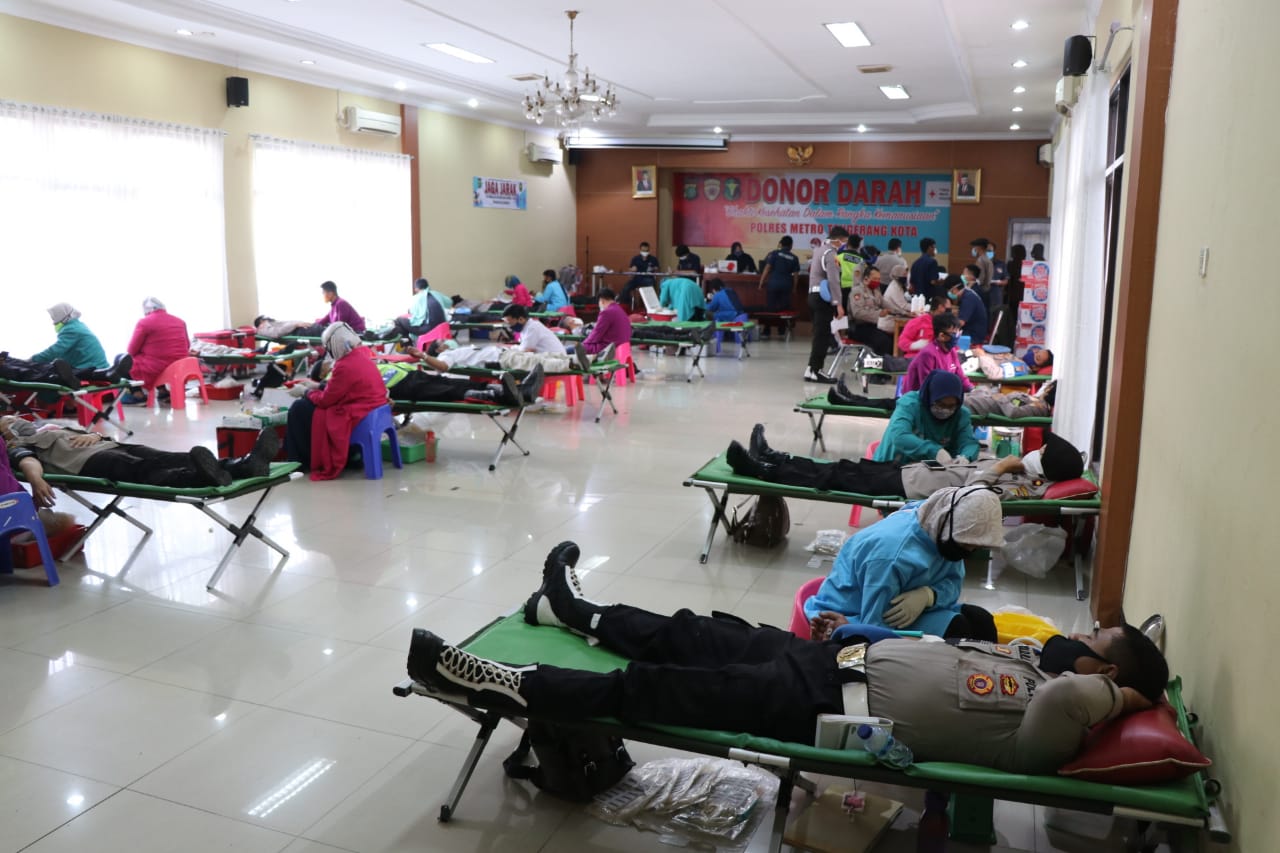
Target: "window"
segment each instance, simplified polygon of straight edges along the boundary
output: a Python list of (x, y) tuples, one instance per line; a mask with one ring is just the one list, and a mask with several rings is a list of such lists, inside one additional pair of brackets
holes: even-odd
[(1105, 198), (1105, 285), (1103, 297), (1103, 320), (1098, 372), (1096, 415), (1090, 459), (1101, 459), (1108, 395), (1109, 363), (1118, 258), (1117, 249), (1120, 242), (1120, 213), (1123, 207), (1124, 169), (1130, 82), (1130, 69), (1126, 69), (1109, 96), (1108, 139)]
[(6, 249), (0, 253), (0, 276), (6, 324), (0, 348), (24, 358), (50, 345), (55, 335), (44, 309), (60, 301), (75, 305), (110, 356), (124, 351), (147, 296), (156, 296), (193, 331), (228, 324), (223, 193), (223, 134), (218, 131), (0, 101), (0, 229)]
[(406, 311), (411, 303), (412, 247), (409, 157), (255, 136), (252, 140), (253, 240), (259, 311), (281, 320), (313, 320), (325, 313), (319, 286), (325, 280), (335, 281), (341, 294), (365, 317), (370, 329)]

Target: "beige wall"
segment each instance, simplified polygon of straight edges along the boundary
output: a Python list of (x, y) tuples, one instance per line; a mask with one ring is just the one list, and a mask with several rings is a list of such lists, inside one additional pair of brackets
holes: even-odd
[[(251, 73), (0, 14), (0, 98), (125, 115), (225, 130), (225, 190), (228, 281), (232, 322), (248, 323), (259, 310), (251, 234), (250, 133), (381, 151), (399, 151), (400, 140), (350, 133), (337, 126), (338, 109), (354, 104), (390, 114), (400, 111), (395, 103)], [(507, 271), (536, 279), (541, 268), (567, 262), (573, 257), (574, 203), (567, 167), (531, 166), (523, 155), (523, 132), (422, 110), (420, 114), (420, 158), (425, 272), (449, 290), (474, 295), (496, 293)], [(471, 175), (520, 176), (529, 181), (529, 212), (479, 211), (471, 209)], [(250, 78), (250, 107), (235, 109), (225, 106), (225, 77), (233, 75)], [(410, 282), (404, 282), (407, 305)]]
[[(422, 271), (437, 289), (474, 298), (498, 295), (506, 274), (517, 274), (535, 293), (540, 287), (542, 270), (573, 263), (576, 216), (572, 166), (530, 163), (525, 152), (526, 134), (520, 130), (423, 109), (420, 113), (420, 164)], [(477, 176), (526, 180), (528, 210), (480, 209), (472, 206), (472, 179)], [(553, 136), (536, 140), (545, 145), (555, 145)]]
[[(1276, 520), (1275, 487), (1280, 478), (1280, 455), (1273, 450), (1279, 405), (1273, 390), (1275, 340), (1271, 319), (1280, 315), (1280, 292), (1259, 269), (1271, 255), (1266, 246), (1280, 183), (1272, 152), (1280, 118), (1270, 107), (1280, 62), (1271, 41), (1280, 28), (1280, 4), (1235, 0), (1180, 0), (1169, 105), (1138, 487), (1125, 597), (1126, 615), (1135, 622), (1156, 611), (1165, 614), (1169, 631), (1168, 651), (1173, 671), (1184, 675), (1191, 704), (1206, 725), (1204, 741), (1224, 784), (1227, 817), (1236, 835), (1236, 851), (1274, 851), (1280, 843), (1280, 811), (1274, 806), (1276, 772), (1280, 764), (1280, 728), (1275, 724), (1280, 672), (1274, 638), (1280, 618), (1280, 527)], [(1199, 248), (1211, 248), (1207, 279), (1197, 276)]]

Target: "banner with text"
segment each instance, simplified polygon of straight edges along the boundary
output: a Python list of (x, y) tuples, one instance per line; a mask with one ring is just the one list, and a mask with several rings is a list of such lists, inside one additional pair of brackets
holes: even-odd
[(926, 236), (937, 240), (939, 253), (948, 253), (951, 182), (950, 173), (866, 173), (801, 171), (785, 172), (677, 172), (673, 176), (673, 242), (697, 246), (730, 246), (734, 241), (759, 249), (772, 249), (783, 235), (792, 236), (795, 250), (805, 250), (823, 240), (830, 226), (840, 224), (884, 250), (890, 237), (902, 238), (905, 252), (918, 251), (918, 241)]
[(473, 177), (473, 207), (525, 210), (527, 206), (526, 185), (524, 181), (509, 179), (482, 177)]

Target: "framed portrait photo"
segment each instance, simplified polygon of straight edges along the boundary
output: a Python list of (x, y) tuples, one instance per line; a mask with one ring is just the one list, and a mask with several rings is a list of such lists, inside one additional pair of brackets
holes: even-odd
[(953, 170), (952, 203), (976, 203), (980, 202), (981, 186), (981, 169), (973, 169), (963, 168)]
[(631, 176), (633, 191), (633, 198), (656, 198), (656, 181), (657, 171), (656, 166), (650, 165), (643, 166), (633, 166), (631, 170)]

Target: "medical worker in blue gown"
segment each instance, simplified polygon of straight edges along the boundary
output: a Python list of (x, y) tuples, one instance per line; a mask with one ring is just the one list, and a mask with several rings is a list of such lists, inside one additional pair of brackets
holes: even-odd
[(1003, 546), (1003, 524), (998, 494), (988, 486), (980, 485), (939, 490), (924, 501), (913, 502), (851, 537), (840, 550), (832, 570), (815, 595), (804, 602), (805, 615), (810, 619), (815, 639), (821, 639), (838, 625), (851, 623), (897, 630), (911, 630), (944, 637), (996, 640), (994, 620), (984, 608), (959, 603), (964, 575), (964, 559), (979, 549)]

